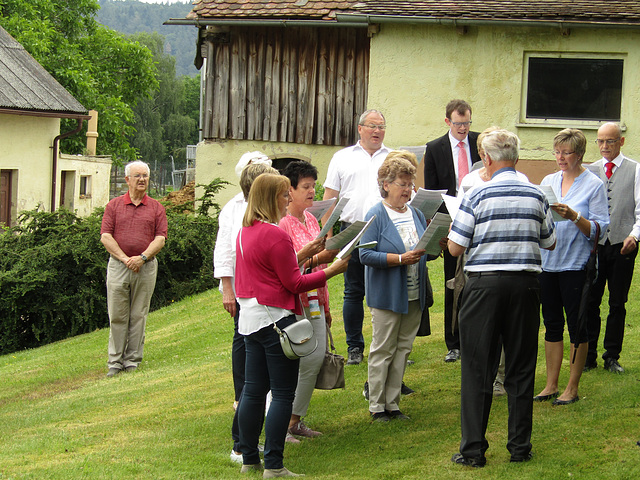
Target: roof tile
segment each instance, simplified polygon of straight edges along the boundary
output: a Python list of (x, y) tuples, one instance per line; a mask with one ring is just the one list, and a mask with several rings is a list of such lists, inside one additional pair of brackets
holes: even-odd
[(316, 1), (306, 0), (196, 0), (189, 18), (209, 18), (216, 17), (222, 19), (299, 19), (335, 21), (336, 13), (346, 14), (351, 13), (398, 17), (437, 19), (478, 20), (520, 20), (536, 22), (544, 21), (567, 22), (589, 22), (605, 24), (613, 24), (640, 25), (640, 2), (636, 0), (467, 0), (463, 2), (448, 0), (367, 0), (352, 1), (332, 0)]

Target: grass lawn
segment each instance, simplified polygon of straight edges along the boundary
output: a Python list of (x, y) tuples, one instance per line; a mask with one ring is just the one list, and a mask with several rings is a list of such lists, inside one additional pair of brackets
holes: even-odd
[[(233, 322), (223, 309), (218, 290), (199, 294), (149, 315), (144, 362), (137, 372), (106, 379), (107, 328), (37, 349), (0, 357), (0, 479), (230, 479), (243, 477), (229, 459), (233, 395), (230, 354)], [(429, 262), (436, 303), (431, 310), (433, 335), (417, 339), (404, 380), (418, 393), (402, 399), (401, 408), (413, 420), (371, 425), (362, 389), (367, 373), (366, 364), (346, 367), (346, 390), (315, 392), (306, 421), (313, 428), (325, 432), (322, 437), (285, 447), (285, 465), (295, 472), (306, 473), (307, 478), (352, 479), (455, 479), (459, 478), (576, 479), (640, 479), (640, 397), (640, 333), (638, 327), (640, 272), (636, 275), (630, 296), (624, 349), (620, 360), (627, 373), (617, 376), (599, 368), (582, 376), (579, 403), (565, 407), (552, 407), (550, 403), (534, 404), (533, 461), (523, 464), (510, 464), (507, 449), (507, 399), (495, 399), (487, 433), (490, 444), (485, 469), (472, 469), (451, 464), (450, 458), (460, 442), (460, 365), (443, 363), (446, 350), (443, 338), (442, 261)], [(334, 339), (340, 353), (347, 355), (341, 319), (342, 277), (330, 281)], [(545, 385), (545, 374), (542, 325), (536, 380), (536, 393)], [(564, 389), (568, 376), (567, 353), (559, 387)], [(371, 340), (370, 315), (366, 312), (365, 339)]]

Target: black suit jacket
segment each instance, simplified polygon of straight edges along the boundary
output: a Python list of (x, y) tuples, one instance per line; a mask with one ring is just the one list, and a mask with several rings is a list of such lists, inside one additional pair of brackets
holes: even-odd
[[(455, 196), (457, 187), (450, 140), (449, 139), (449, 131), (444, 136), (427, 143), (424, 161), (424, 178), (425, 188), (430, 190), (443, 189), (447, 189), (447, 195)], [(472, 164), (480, 161), (477, 145), (478, 132), (470, 132), (468, 134)]]

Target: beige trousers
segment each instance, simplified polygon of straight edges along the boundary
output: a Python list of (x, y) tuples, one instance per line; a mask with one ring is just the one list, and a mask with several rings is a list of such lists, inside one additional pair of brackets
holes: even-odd
[(157, 260), (153, 259), (142, 266), (137, 273), (129, 269), (120, 261), (112, 257), (108, 261), (107, 276), (107, 302), (110, 325), (108, 352), (108, 367), (122, 369), (131, 366), (138, 366), (142, 360), (145, 335), (145, 327), (151, 299), (155, 286), (157, 274)]
[(387, 310), (371, 308), (373, 332), (368, 361), (369, 405), (370, 412), (377, 413), (397, 410), (401, 392), (401, 387), (408, 357), (411, 351), (421, 320), (420, 300), (409, 302), (408, 314), (400, 314)]

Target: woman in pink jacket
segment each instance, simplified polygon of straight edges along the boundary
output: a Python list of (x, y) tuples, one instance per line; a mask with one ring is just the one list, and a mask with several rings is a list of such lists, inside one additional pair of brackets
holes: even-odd
[(264, 478), (294, 475), (283, 466), (283, 452), (298, 378), (299, 360), (290, 360), (283, 354), (278, 335), (273, 327), (274, 322), (281, 329), (293, 323), (302, 310), (299, 299), (300, 293), (324, 286), (326, 280), (346, 270), (347, 260), (338, 260), (324, 270), (302, 275), (290, 236), (277, 225), (286, 212), (290, 200), (289, 193), (290, 183), (287, 177), (263, 173), (254, 181), (249, 195), (248, 206), (237, 241), (235, 288), (240, 306), (239, 333), (245, 336), (246, 360), (245, 385), (238, 408), (240, 442), (239, 447), (243, 455), (242, 473), (262, 469), (258, 449), (258, 440), (261, 432), (267, 392), (272, 391), (272, 400), (265, 421)]

